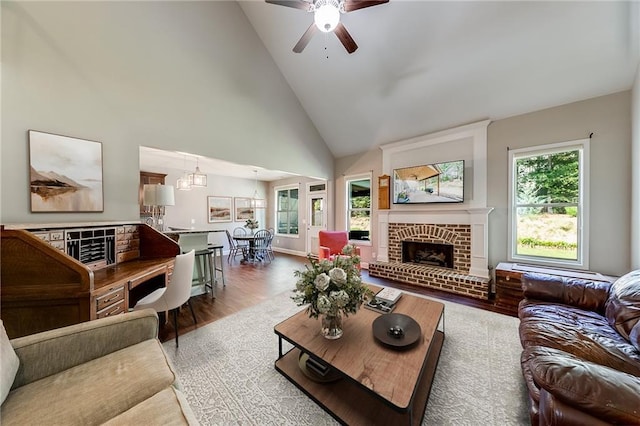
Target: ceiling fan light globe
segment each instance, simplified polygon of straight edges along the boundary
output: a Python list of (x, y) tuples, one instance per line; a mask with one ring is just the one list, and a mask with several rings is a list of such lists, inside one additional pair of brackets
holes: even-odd
[(340, 13), (338, 8), (334, 5), (330, 3), (327, 3), (322, 5), (315, 10), (314, 17), (314, 22), (319, 30), (326, 33), (330, 32), (334, 30), (338, 24), (340, 19)]

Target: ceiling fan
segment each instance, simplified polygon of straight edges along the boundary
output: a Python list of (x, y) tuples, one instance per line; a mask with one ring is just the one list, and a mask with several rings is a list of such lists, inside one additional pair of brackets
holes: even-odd
[(357, 45), (345, 27), (340, 21), (340, 14), (349, 12), (381, 4), (388, 3), (389, 0), (264, 0), (268, 3), (295, 8), (314, 13), (314, 21), (309, 27), (292, 50), (296, 53), (301, 53), (311, 39), (314, 34), (319, 30), (326, 33), (330, 32), (334, 32), (349, 54), (353, 53), (358, 47)]

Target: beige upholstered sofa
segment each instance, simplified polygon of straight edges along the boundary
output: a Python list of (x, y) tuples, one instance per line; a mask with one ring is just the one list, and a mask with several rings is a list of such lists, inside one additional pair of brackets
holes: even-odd
[[(148, 425), (152, 424), (173, 425), (198, 424), (179, 387), (176, 375), (158, 339), (158, 317), (154, 310), (141, 310), (14, 339), (9, 342), (2, 328), (2, 366), (3, 396), (9, 391), (1, 407), (2, 426), (48, 424), (81, 425)], [(15, 378), (6, 376), (15, 371)], [(11, 346), (17, 356), (16, 362)]]

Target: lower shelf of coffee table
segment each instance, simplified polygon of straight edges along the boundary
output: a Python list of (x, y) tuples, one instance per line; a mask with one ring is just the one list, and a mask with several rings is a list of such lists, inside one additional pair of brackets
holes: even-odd
[(342, 423), (350, 425), (421, 425), (444, 339), (444, 333), (436, 331), (425, 366), (424, 371), (411, 406), (406, 411), (401, 411), (384, 402), (382, 399), (353, 381), (345, 378), (329, 383), (316, 382), (308, 378), (301, 370), (298, 361), (300, 352), (296, 347), (275, 362), (275, 369), (282, 374), (304, 392), (330, 414)]

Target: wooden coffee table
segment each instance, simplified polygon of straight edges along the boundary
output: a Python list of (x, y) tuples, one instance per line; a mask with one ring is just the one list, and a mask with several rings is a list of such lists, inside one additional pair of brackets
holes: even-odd
[[(420, 324), (422, 336), (415, 345), (403, 350), (392, 349), (378, 342), (373, 336), (372, 323), (381, 314), (362, 308), (355, 314), (343, 319), (343, 337), (330, 341), (320, 334), (320, 320), (310, 318), (304, 310), (276, 325), (273, 329), (279, 338), (279, 357), (275, 364), (276, 369), (340, 422), (351, 425), (394, 424), (419, 425), (422, 421), (444, 338), (444, 304), (415, 296), (404, 293), (393, 312), (408, 315)], [(337, 377), (337, 381), (325, 382), (312, 379), (300, 369), (299, 359), (301, 351), (331, 366), (331, 374)], [(292, 344), (294, 348), (283, 354), (283, 340)]]

